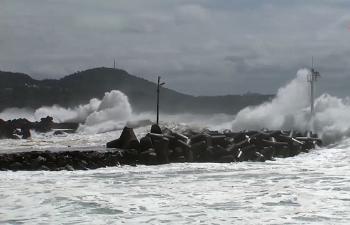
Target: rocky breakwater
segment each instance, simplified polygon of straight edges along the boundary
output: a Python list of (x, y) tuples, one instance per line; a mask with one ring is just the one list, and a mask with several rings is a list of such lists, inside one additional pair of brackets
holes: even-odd
[(150, 165), (155, 164), (163, 164), (175, 162), (213, 162), (222, 163), (248, 161), (261, 161), (272, 160), (276, 157), (291, 157), (310, 150), (318, 146), (322, 145), (322, 141), (318, 138), (317, 134), (312, 134), (312, 132), (307, 132), (283, 131), (279, 130), (271, 131), (267, 130), (255, 131), (246, 131), (236, 132), (226, 131), (221, 133), (216, 131), (208, 131), (196, 132), (189, 130), (181, 134), (170, 130), (166, 128), (162, 130), (159, 126), (153, 125), (150, 132), (139, 140), (139, 142), (131, 128), (124, 128), (124, 129), (119, 139), (107, 143), (107, 148), (120, 148), (126, 150), (133, 151), (137, 160), (135, 163)]
[(139, 164), (152, 165), (186, 162), (208, 162), (223, 163), (247, 161), (257, 161), (262, 162), (268, 160), (272, 160), (276, 157), (291, 157), (310, 150), (323, 143), (316, 135), (309, 132), (304, 133), (291, 131), (272, 131), (264, 130), (260, 131), (224, 132), (211, 131), (207, 130), (200, 132), (195, 132), (191, 130), (182, 133), (178, 133), (166, 128), (162, 129), (156, 125), (152, 125), (150, 132), (139, 140), (135, 134), (132, 128), (125, 127), (118, 139), (107, 143), (107, 149), (103, 151), (60, 151), (56, 152), (48, 151), (39, 151), (12, 153), (0, 154), (0, 170), (77, 170), (94, 169), (102, 167), (125, 165), (135, 165)]
[(27, 139), (31, 137), (31, 130), (42, 133), (48, 132), (56, 129), (57, 134), (58, 134), (64, 131), (67, 132), (75, 132), (78, 127), (79, 123), (55, 123), (52, 117), (48, 116), (39, 120), (41, 121), (32, 122), (24, 118), (15, 119), (6, 121), (0, 119), (0, 139)]

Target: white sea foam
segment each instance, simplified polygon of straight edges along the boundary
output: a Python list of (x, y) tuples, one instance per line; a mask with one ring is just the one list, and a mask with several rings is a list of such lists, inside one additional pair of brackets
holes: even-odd
[(279, 89), (275, 98), (270, 101), (257, 106), (248, 107), (240, 111), (236, 116), (232, 123), (233, 130), (254, 129), (294, 129), (302, 131), (309, 130), (313, 130), (321, 136), (325, 143), (333, 143), (347, 137), (350, 137), (350, 103), (349, 98), (342, 99), (328, 94), (323, 94), (315, 100), (315, 115), (313, 125), (310, 121), (310, 110), (309, 89), (307, 81), (308, 70), (303, 69), (298, 71), (296, 78), (283, 87)]
[[(315, 114), (313, 126), (310, 122), (309, 95), (309, 89), (307, 81), (307, 77), (310, 72), (306, 69), (302, 69), (297, 72), (296, 78), (278, 90), (275, 98), (270, 101), (257, 106), (252, 106), (242, 109), (236, 116), (223, 114), (205, 115), (195, 115), (190, 113), (186, 113), (173, 115), (161, 114), (161, 122), (165, 125), (180, 128), (207, 128), (216, 130), (231, 129), (237, 131), (247, 129), (280, 129), (313, 130), (319, 134), (326, 144), (333, 143), (342, 139), (350, 136), (350, 101), (348, 98), (342, 99), (327, 94), (323, 94), (315, 100)], [(0, 113), (0, 118), (8, 119), (22, 117), (28, 118), (32, 120), (38, 120), (42, 117), (51, 116), (58, 122), (67, 122), (72, 121), (81, 123), (78, 132), (86, 134), (91, 134), (102, 133), (122, 129), (129, 121), (129, 124), (141, 124), (145, 121), (154, 121), (155, 116), (154, 112), (134, 113), (126, 95), (119, 91), (116, 90), (106, 93), (102, 99), (91, 99), (89, 103), (71, 108), (65, 108), (57, 105), (42, 107), (36, 110), (11, 108)]]
[(298, 71), (297, 77), (285, 86), (279, 89), (276, 97), (269, 102), (264, 103), (258, 106), (248, 107), (239, 112), (233, 122), (232, 126), (234, 130), (251, 129), (260, 129), (264, 128), (273, 129), (290, 129), (303, 127), (306, 120), (305, 116), (306, 114), (306, 108), (309, 103), (307, 82), (306, 81), (306, 77), (309, 71), (305, 69)]
[[(350, 139), (343, 138), (350, 135), (350, 107), (349, 98), (341, 99), (324, 93), (315, 101), (315, 128), (327, 142), (343, 139), (332, 147), (312, 151), (295, 157), (260, 163), (247, 162), (227, 164), (175, 164), (155, 166), (116, 167), (85, 171), (22, 171), (18, 172), (0, 171), (0, 191), (1, 195), (0, 224), (176, 224), (349, 224), (350, 218), (349, 178), (350, 174)], [(130, 120), (138, 121), (155, 118), (154, 113), (133, 113), (126, 96), (117, 90), (105, 94), (103, 99), (92, 99), (88, 104), (70, 108), (63, 108), (58, 106), (42, 107), (36, 111), (28, 109), (8, 109), (0, 114), (0, 118), (10, 119), (20, 117), (25, 117), (34, 120), (47, 115), (54, 116), (56, 121), (77, 121), (84, 123), (75, 134), (66, 134), (55, 136), (52, 132), (44, 134), (33, 133), (32, 140), (1, 140), (0, 152), (11, 150), (66, 149), (70, 146), (76, 149), (83, 147), (102, 148), (106, 142), (118, 138), (120, 134), (118, 127)], [(302, 70), (292, 82), (280, 89), (275, 99), (256, 107), (249, 107), (238, 113), (233, 122), (231, 115), (194, 115), (190, 114), (172, 115), (161, 115), (161, 124), (181, 131), (187, 128), (199, 128), (224, 129), (231, 126), (235, 129), (258, 129), (262, 128), (279, 129), (284, 128), (309, 129), (308, 89), (305, 75), (308, 71)], [(149, 125), (135, 129), (136, 134), (140, 137), (149, 131)], [(117, 130), (101, 133), (113, 129)]]
[[(32, 121), (39, 120), (43, 117), (49, 116), (53, 117), (55, 122), (76, 122), (80, 123), (78, 133), (91, 134), (103, 133), (121, 129), (127, 124), (132, 124), (136, 127), (143, 124), (148, 125), (155, 120), (155, 113), (153, 112), (134, 113), (127, 97), (124, 93), (114, 90), (110, 92), (106, 92), (104, 96), (101, 100), (95, 98), (90, 100), (88, 104), (78, 106), (71, 108), (65, 108), (58, 105), (46, 106), (40, 108), (36, 110), (12, 108), (4, 111), (0, 113), (0, 118), (6, 119), (13, 119), (23, 117)], [(189, 113), (175, 114), (171, 115), (161, 113), (161, 123), (165, 126), (176, 127), (180, 129), (190, 128), (196, 128), (200, 129), (204, 128), (217, 129), (228, 129), (233, 116), (225, 114), (203, 115), (197, 115)], [(146, 123), (145, 121), (150, 121)]]
[(0, 171), (0, 191), (1, 195), (0, 224), (166, 224), (315, 224), (350, 224), (350, 200), (349, 196), (350, 158), (349, 143), (344, 142), (342, 148), (319, 150), (289, 158), (262, 163), (256, 162), (227, 163), (217, 164), (213, 163), (173, 164), (155, 166), (115, 167), (84, 171), (22, 171), (18, 172)]

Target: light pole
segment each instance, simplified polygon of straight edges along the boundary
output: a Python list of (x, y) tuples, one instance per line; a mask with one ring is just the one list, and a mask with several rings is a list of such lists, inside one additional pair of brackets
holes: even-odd
[(159, 103), (160, 87), (162, 86), (166, 83), (164, 82), (160, 83), (160, 78), (162, 77), (158, 76), (157, 91), (157, 113), (156, 124), (159, 125)]
[(312, 132), (314, 129), (314, 113), (315, 115), (314, 108), (314, 85), (316, 81), (317, 81), (320, 76), (320, 73), (314, 69), (313, 64), (313, 57), (312, 60), (312, 67), (310, 72), (308, 75), (307, 79), (310, 84), (310, 122)]
[(308, 73), (308, 81), (310, 84), (310, 104), (311, 114), (311, 118), (313, 118), (314, 114), (314, 84), (318, 79), (320, 77), (320, 73), (313, 68), (313, 64), (310, 73), (309, 75)]

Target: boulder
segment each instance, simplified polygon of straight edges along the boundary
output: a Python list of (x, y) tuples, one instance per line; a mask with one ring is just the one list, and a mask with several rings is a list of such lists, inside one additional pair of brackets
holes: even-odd
[(113, 141), (107, 143), (107, 148), (111, 148), (130, 149), (139, 149), (140, 144), (132, 128), (124, 127), (124, 128), (119, 139), (117, 139)]
[(44, 118), (41, 118), (40, 122), (36, 122), (34, 125), (34, 129), (38, 132), (42, 132), (42, 133), (51, 131), (52, 130), (54, 125), (53, 118), (53, 117), (48, 116)]
[(157, 159), (159, 164), (165, 164), (169, 163), (169, 149), (168, 147), (169, 143), (169, 139), (165, 138), (154, 139), (153, 143), (155, 150), (155, 151), (157, 155)]
[(162, 134), (163, 133), (159, 125), (155, 124), (154, 123), (151, 127), (151, 131), (149, 132), (157, 134)]
[(153, 148), (152, 140), (150, 136), (148, 135), (146, 136), (141, 138), (140, 140), (139, 151), (141, 152), (146, 151), (151, 148)]
[(142, 163), (148, 165), (154, 165), (158, 164), (158, 160), (157, 155), (155, 149), (151, 148), (147, 150), (140, 153), (139, 158), (140, 163)]

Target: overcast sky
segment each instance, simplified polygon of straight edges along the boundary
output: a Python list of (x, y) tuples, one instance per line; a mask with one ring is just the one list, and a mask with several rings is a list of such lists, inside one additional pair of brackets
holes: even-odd
[(185, 0), (7, 0), (0, 0), (0, 70), (30, 73), (35, 78), (58, 78), (76, 71), (100, 66), (113, 67), (113, 59), (116, 58), (117, 66), (133, 74), (155, 81), (157, 75), (161, 75), (167, 82), (168, 87), (183, 92), (198, 95), (216, 95), (252, 92), (275, 93), (278, 87), (294, 77), (299, 68), (309, 67), (313, 55), (317, 67), (323, 76), (319, 83), (319, 91), (324, 91), (341, 96), (350, 96), (350, 1), (345, 0)]

